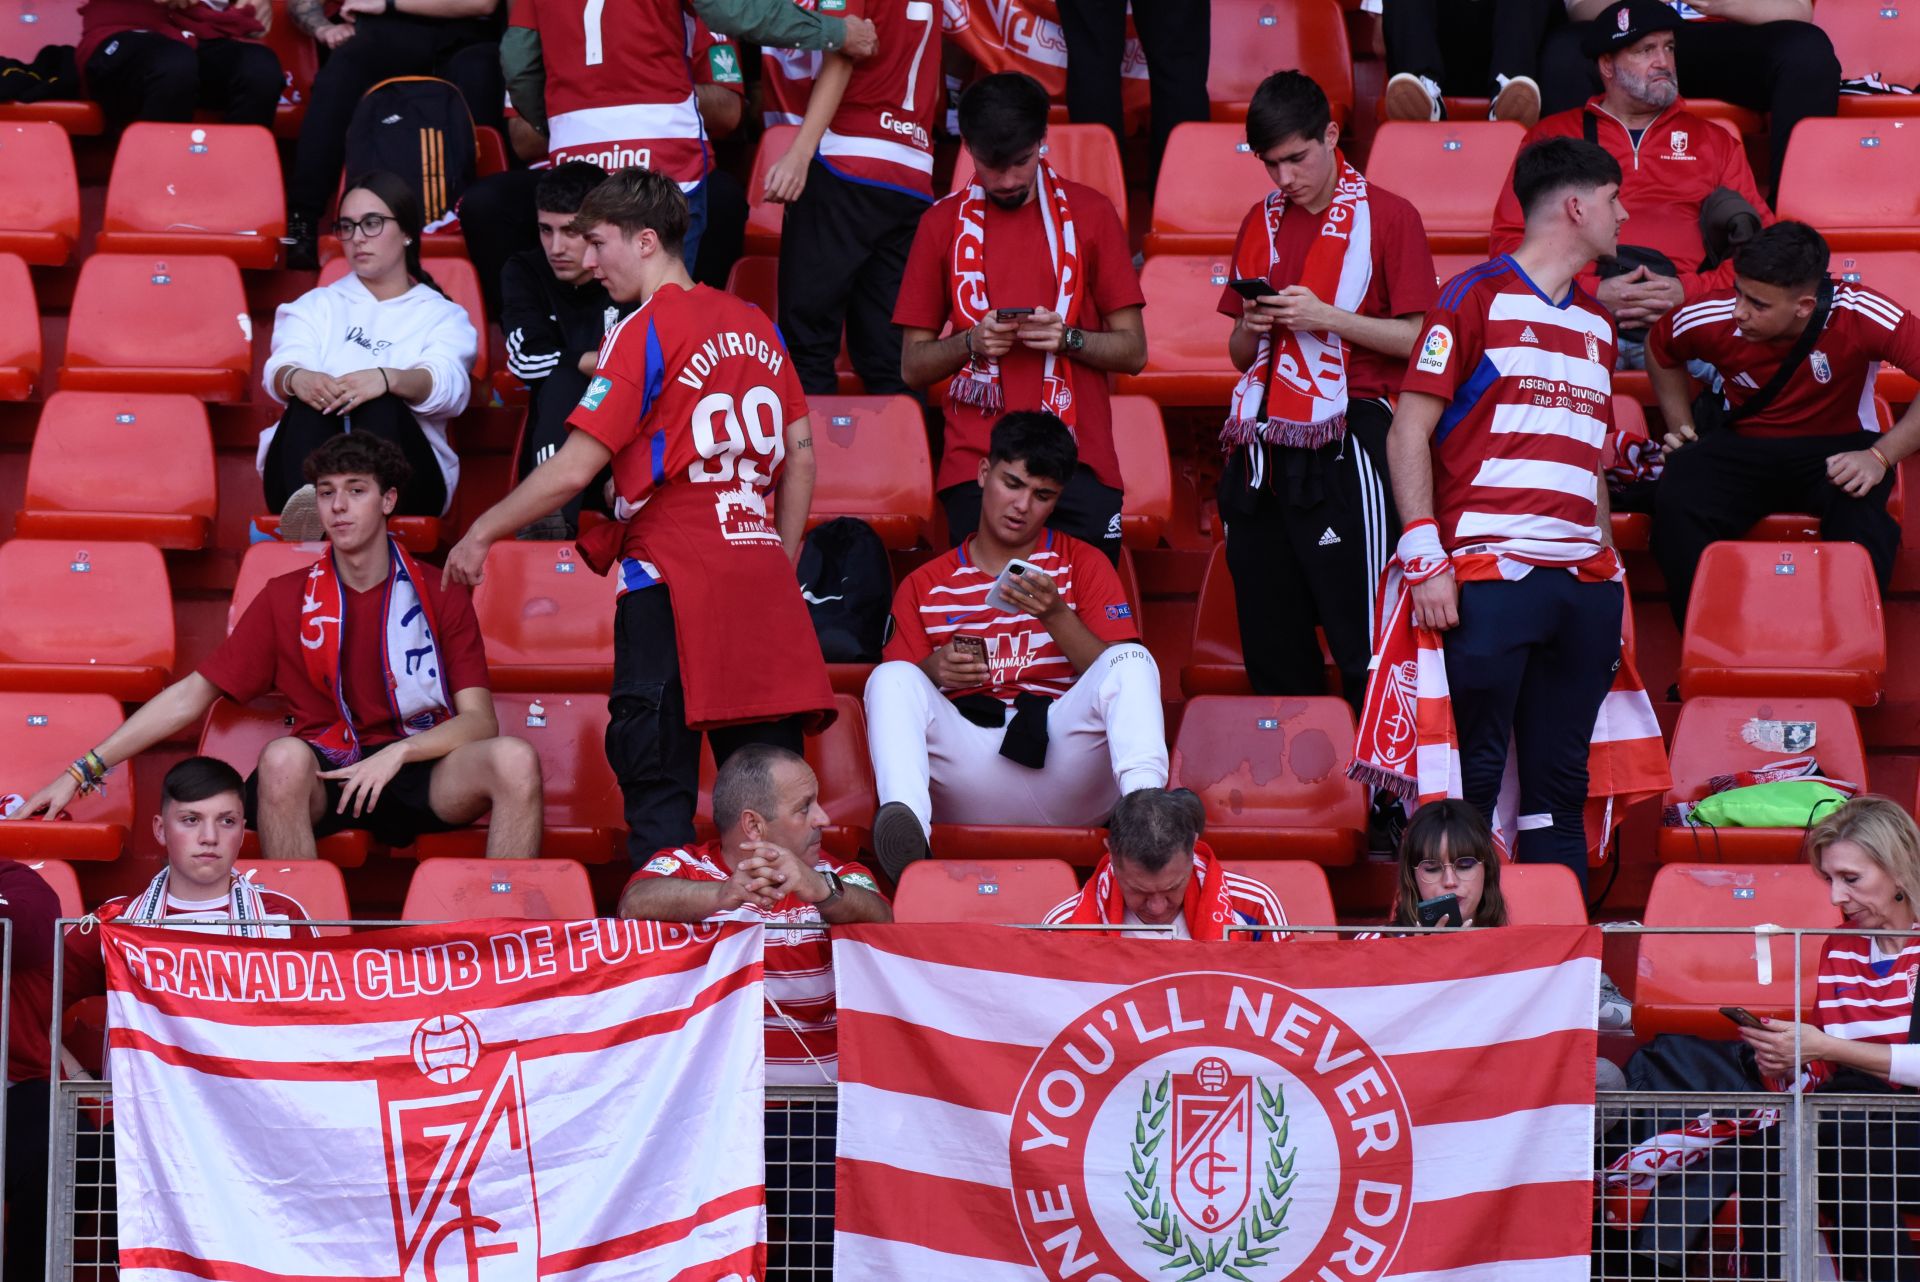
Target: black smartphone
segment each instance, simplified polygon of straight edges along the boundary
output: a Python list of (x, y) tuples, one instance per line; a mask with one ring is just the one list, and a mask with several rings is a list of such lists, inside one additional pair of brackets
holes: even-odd
[(1264, 279), (1252, 278), (1236, 278), (1228, 282), (1229, 287), (1248, 301), (1254, 301), (1262, 297), (1277, 294), (1277, 289)]
[(1001, 322), (1007, 322), (1031, 316), (1037, 309), (1033, 307), (1025, 307), (1023, 308), (1007, 308), (995, 309), (995, 319)]
[(1760, 1019), (1744, 1008), (1732, 1006), (1718, 1008), (1721, 1014), (1739, 1027), (1753, 1029), (1764, 1029), (1766, 1026)]
[(1463, 925), (1464, 921), (1457, 894), (1447, 894), (1419, 902), (1416, 909), (1416, 918), (1421, 926), (1430, 927), (1444, 925), (1459, 927)]

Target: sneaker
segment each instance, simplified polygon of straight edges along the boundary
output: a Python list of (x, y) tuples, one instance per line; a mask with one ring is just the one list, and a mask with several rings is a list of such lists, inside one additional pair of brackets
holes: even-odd
[(289, 270), (313, 271), (319, 269), (317, 234), (314, 216), (305, 212), (296, 211), (288, 213), (287, 234), (280, 240), (284, 248), (284, 265)]
[(1541, 95), (1537, 84), (1530, 76), (1510, 77), (1496, 76), (1498, 91), (1489, 108), (1489, 121), (1514, 121), (1529, 129), (1538, 123), (1541, 110)]
[(880, 807), (874, 817), (872, 832), (874, 851), (883, 869), (897, 885), (907, 865), (931, 857), (927, 835), (916, 814), (903, 802), (888, 802)]
[(325, 528), (317, 508), (316, 488), (310, 484), (304, 486), (289, 497), (280, 514), (278, 537), (282, 542), (316, 542), (325, 539)]
[(1403, 121), (1440, 121), (1446, 117), (1440, 86), (1434, 81), (1426, 77), (1403, 72), (1390, 77), (1385, 90), (1385, 106), (1387, 119)]

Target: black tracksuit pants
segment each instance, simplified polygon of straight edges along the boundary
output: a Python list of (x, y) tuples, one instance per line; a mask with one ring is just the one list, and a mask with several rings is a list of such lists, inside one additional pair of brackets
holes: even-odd
[(399, 496), (395, 515), (441, 517), (449, 499), (444, 475), (431, 444), (409, 405), (390, 393), (363, 404), (348, 415), (325, 415), (296, 399), (288, 402), (266, 455), (262, 472), (264, 495), (269, 511), (279, 512), (292, 494), (307, 484), (303, 464), (310, 453), (332, 437), (346, 431), (361, 431), (384, 438), (400, 446), (411, 469), (411, 477)]
[(1448, 92), (1466, 96), (1492, 96), (1497, 90), (1496, 75), (1536, 77), (1540, 47), (1558, 0), (1396, 0), (1384, 5), (1382, 18), (1389, 74), (1406, 73), (1428, 77)]
[[(1148, 65), (1153, 148), (1156, 170), (1174, 126), (1187, 121), (1206, 121), (1211, 117), (1207, 85), (1210, 61), (1210, 0), (1132, 0), (1131, 17)], [(1115, 0), (1059, 0), (1058, 13), (1067, 50), (1066, 101), (1073, 122), (1105, 124), (1124, 142), (1123, 60), (1128, 6)]]

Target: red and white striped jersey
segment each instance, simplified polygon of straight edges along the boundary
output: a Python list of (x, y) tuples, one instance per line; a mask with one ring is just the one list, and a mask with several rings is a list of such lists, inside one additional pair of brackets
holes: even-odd
[[(823, 1071), (837, 1079), (837, 1020), (831, 944), (827, 930), (778, 928), (765, 931), (765, 1054), (768, 1085), (820, 1085)], [(669, 877), (693, 881), (724, 882), (733, 874), (719, 841), (660, 851), (630, 878), (628, 886), (642, 880)], [(818, 908), (790, 894), (770, 910), (747, 904), (712, 919), (775, 923), (820, 923)], [(839, 860), (823, 853), (813, 866), (877, 895), (882, 893), (870, 871), (857, 862)]]
[(864, 16), (876, 24), (879, 51), (855, 65), (839, 106), (819, 144), (818, 157), (825, 166), (847, 180), (898, 189), (932, 201), (932, 134), (936, 105), (941, 87), (940, 12), (933, 0), (847, 0), (846, 16)]
[[(1827, 940), (1820, 961), (1814, 1023), (1829, 1035), (1854, 1041), (1894, 1045), (1906, 1045), (1913, 1013), (1916, 984), (1920, 979), (1920, 942), (1910, 942), (1898, 952), (1882, 951), (1893, 939), (1834, 935)], [(1808, 1065), (1809, 1083), (1816, 1087), (1833, 1076), (1833, 1066), (1823, 1061)]]
[(1455, 276), (1429, 313), (1401, 390), (1435, 395), (1448, 402), (1433, 435), (1434, 505), (1442, 543), (1451, 554), (1494, 554), (1507, 577), (1521, 577), (1531, 565), (1574, 565), (1597, 555), (1603, 547), (1597, 504), (1600, 465), (1611, 421), (1611, 373), (1615, 358), (1614, 328), (1607, 312), (1576, 283), (1559, 302), (1548, 299), (1507, 255)]
[[(1768, 437), (1843, 434), (1880, 429), (1873, 401), (1875, 380), (1881, 361), (1890, 362), (1911, 374), (1920, 375), (1920, 320), (1898, 303), (1861, 285), (1838, 285), (1820, 338), (1777, 397), (1752, 416), (1733, 425), (1741, 435)], [(1791, 351), (1798, 335), (1764, 343), (1745, 338), (1734, 320), (1735, 292), (1728, 288), (1708, 294), (1664, 315), (1649, 334), (1649, 355), (1669, 369), (1697, 359), (1712, 365), (1721, 374), (1723, 398), (1736, 408), (1767, 385)]]
[[(989, 683), (975, 689), (946, 692), (950, 698), (985, 692), (1010, 705), (1021, 690), (1057, 697), (1072, 687), (1078, 675), (1041, 621), (1023, 612), (1000, 613), (987, 607), (986, 599), (997, 576), (981, 569), (971, 558), (972, 539), (914, 571), (897, 589), (883, 659), (918, 662), (960, 634), (984, 639), (991, 671)], [(1109, 643), (1138, 639), (1132, 610), (1115, 570), (1102, 553), (1088, 544), (1049, 528), (1038, 547), (1024, 559), (1052, 578), (1063, 601), (1098, 638)]]
[(511, 24), (538, 31), (544, 65), (550, 163), (589, 160), (610, 172), (634, 164), (666, 173), (690, 191), (711, 169), (711, 157), (693, 86), (694, 20), (679, 0), (625, 0), (617, 5), (585, 5), (576, 0), (513, 0)]

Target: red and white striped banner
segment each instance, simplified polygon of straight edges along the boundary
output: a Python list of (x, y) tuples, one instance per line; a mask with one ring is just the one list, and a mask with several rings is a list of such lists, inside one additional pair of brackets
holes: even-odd
[(1189, 1278), (1206, 1282), (1356, 1282), (1387, 1277), (1435, 1282), (1586, 1282), (1589, 1272), (1599, 936), (1595, 930), (1508, 927), (1391, 940), (1257, 944), (1111, 940), (969, 925), (835, 930), (841, 1059), (836, 1276), (842, 1282), (1138, 1282)]
[(380, 1282), (660, 1279), (751, 1281), (765, 1272), (761, 928), (604, 920), (543, 923), (488, 921), (313, 940), (256, 941), (109, 924), (102, 927), (110, 989), (110, 1065), (115, 1097), (121, 1275), (136, 1282), (279, 1282), (283, 1279)]

